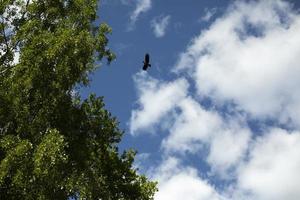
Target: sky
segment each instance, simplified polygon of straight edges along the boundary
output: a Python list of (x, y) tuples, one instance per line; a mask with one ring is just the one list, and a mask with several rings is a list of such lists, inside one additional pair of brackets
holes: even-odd
[[(300, 200), (300, 89), (300, 60), (300, 0), (242, 0), (238, 1), (228, 0), (102, 0), (98, 12), (99, 18), (96, 23), (108, 23), (113, 31), (109, 38), (109, 47), (116, 53), (117, 59), (109, 65), (104, 64), (91, 75), (90, 87), (81, 89), (82, 96), (86, 96), (92, 92), (104, 97), (107, 109), (119, 120), (124, 136), (120, 145), (121, 149), (133, 148), (138, 151), (134, 167), (151, 179), (158, 181), (158, 191), (155, 196), (155, 200), (278, 200)], [(148, 71), (141, 70), (145, 53), (149, 53), (152, 66)]]

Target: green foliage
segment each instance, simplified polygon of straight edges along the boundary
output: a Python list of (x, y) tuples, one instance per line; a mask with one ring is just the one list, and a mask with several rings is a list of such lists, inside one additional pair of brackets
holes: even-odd
[[(79, 96), (74, 94), (75, 86), (79, 84), (88, 85), (88, 74), (95, 69), (95, 63), (105, 58), (110, 62), (116, 57), (107, 47), (108, 41), (107, 34), (111, 33), (111, 28), (106, 24), (102, 24), (97, 27), (93, 25), (96, 18), (97, 0), (91, 0), (0, 0), (0, 7), (0, 176), (0, 199), (50, 199), (67, 199), (71, 197), (75, 199), (137, 199), (141, 200), (152, 199), (156, 188), (156, 183), (150, 181), (144, 176), (139, 175), (132, 167), (135, 153), (132, 149), (119, 154), (117, 146), (121, 139), (123, 133), (119, 130), (117, 121), (105, 108), (103, 98), (92, 95), (87, 99), (81, 100)], [(19, 60), (14, 59), (19, 56)]]

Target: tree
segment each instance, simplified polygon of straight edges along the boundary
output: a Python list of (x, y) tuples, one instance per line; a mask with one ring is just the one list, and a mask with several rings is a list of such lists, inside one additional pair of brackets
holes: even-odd
[(156, 183), (150, 181), (144, 176), (138, 174), (132, 166), (136, 151), (129, 150), (119, 154), (117, 145), (123, 133), (118, 127), (118, 122), (104, 107), (103, 98), (92, 95), (83, 101), (78, 94), (74, 93), (76, 85), (80, 84), (86, 86), (88, 82), (88, 73), (95, 69), (95, 63), (100, 61), (105, 57), (109, 63), (114, 59), (114, 55), (107, 47), (108, 40), (107, 35), (111, 32), (111, 28), (106, 24), (102, 24), (98, 27), (93, 24), (96, 19), (97, 0), (1, 0), (0, 9), (0, 137), (0, 199), (65, 199), (101, 199), (105, 200), (116, 199), (152, 199), (156, 188)]

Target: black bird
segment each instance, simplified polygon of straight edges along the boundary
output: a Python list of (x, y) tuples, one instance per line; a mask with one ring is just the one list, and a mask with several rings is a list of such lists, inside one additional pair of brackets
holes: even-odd
[(150, 57), (148, 53), (146, 53), (145, 56), (145, 58), (143, 62), (144, 63), (143, 68), (143, 70), (147, 70), (148, 67), (151, 67), (151, 64), (149, 63), (150, 61)]

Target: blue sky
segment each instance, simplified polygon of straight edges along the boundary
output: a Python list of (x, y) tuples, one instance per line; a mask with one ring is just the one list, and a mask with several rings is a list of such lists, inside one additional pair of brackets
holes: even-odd
[[(106, 22), (114, 29), (108, 45), (116, 54), (118, 58), (107, 67), (104, 63), (91, 77), (92, 81), (89, 87), (81, 90), (83, 97), (92, 92), (105, 97), (106, 106), (120, 122), (120, 126), (125, 132), (121, 148), (133, 147), (139, 151), (135, 165), (151, 179), (159, 181), (159, 192), (155, 195), (155, 200), (182, 199), (196, 200), (217, 199), (279, 199), (300, 199), (300, 176), (298, 172), (300, 165), (300, 91), (300, 67), (299, 63), (300, 49), (300, 26), (299, 1), (267, 0), (263, 1), (187, 0), (103, 0), (99, 8), (99, 22)], [(146, 52), (150, 53), (152, 66), (147, 72), (141, 71), (143, 58)]]

